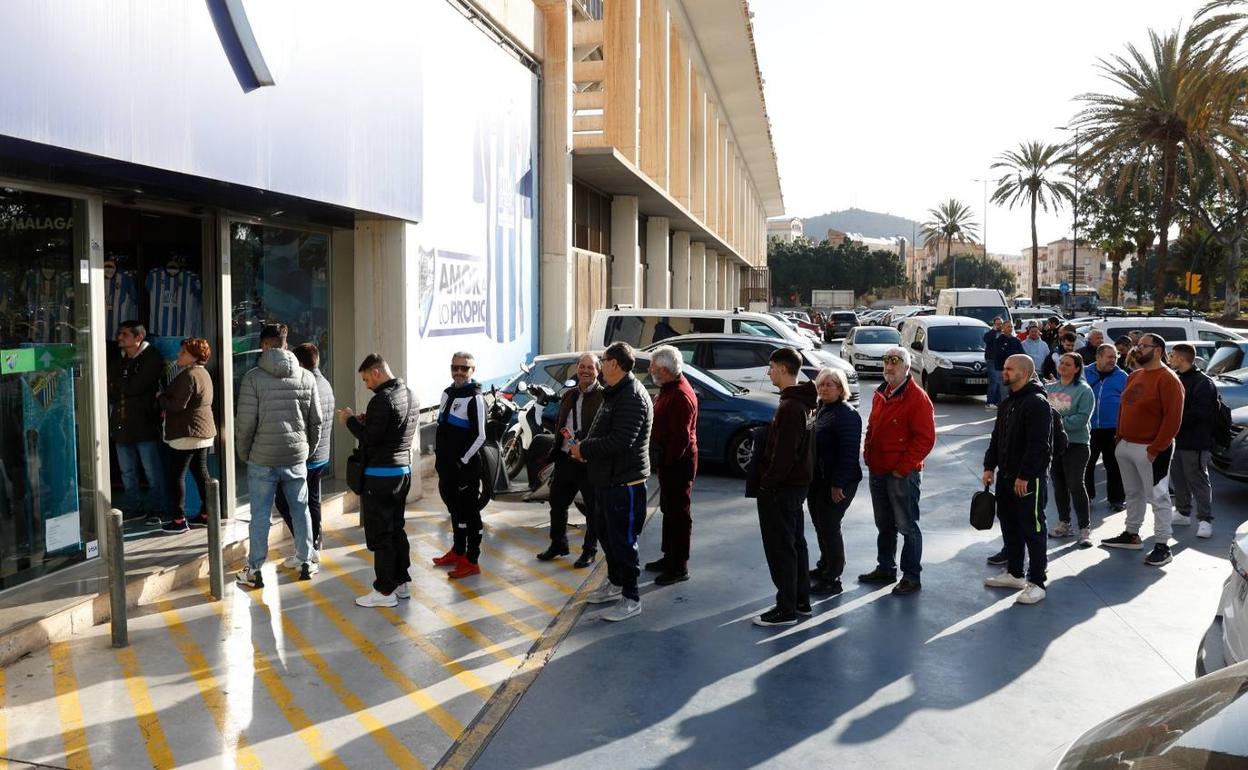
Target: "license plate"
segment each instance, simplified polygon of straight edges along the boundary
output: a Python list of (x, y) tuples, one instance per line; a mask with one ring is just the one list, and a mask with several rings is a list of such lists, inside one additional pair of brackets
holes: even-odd
[(974, 385), (987, 384), (988, 381), (987, 378), (967, 378), (966, 383)]

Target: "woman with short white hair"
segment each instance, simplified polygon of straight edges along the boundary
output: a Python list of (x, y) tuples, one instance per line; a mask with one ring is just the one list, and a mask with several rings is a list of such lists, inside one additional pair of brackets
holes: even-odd
[(808, 495), (809, 508), (821, 555), (811, 575), (811, 595), (829, 596), (842, 593), (841, 577), (845, 564), (844, 544), (841, 530), (841, 522), (856, 493), (862, 474), (859, 461), (862, 427), (862, 420), (858, 413), (848, 402), (850, 391), (846, 376), (841, 369), (825, 367), (818, 372), (815, 382), (820, 404), (816, 414), (815, 435), (815, 468)]

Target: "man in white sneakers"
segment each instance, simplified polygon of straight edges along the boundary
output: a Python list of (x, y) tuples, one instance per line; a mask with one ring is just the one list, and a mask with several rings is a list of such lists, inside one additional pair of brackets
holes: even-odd
[(1190, 525), (1193, 505), (1198, 519), (1197, 537), (1208, 538), (1212, 536), (1212, 492), (1208, 467), (1214, 442), (1213, 429), (1219, 398), (1214, 381), (1194, 366), (1195, 348), (1185, 343), (1179, 343), (1174, 346), (1170, 356), (1170, 364), (1177, 373), (1185, 393), (1181, 424), (1175, 439), (1175, 453), (1171, 468), (1174, 491), (1175, 512), (1173, 521), (1174, 525)]
[(1139, 531), (1143, 523), (1147, 505), (1151, 503), (1154, 514), (1154, 547), (1144, 562), (1150, 566), (1161, 566), (1172, 561), (1169, 545), (1173, 510), (1169, 494), (1170, 470), (1175, 438), (1181, 425), (1184, 401), (1183, 387), (1177, 375), (1163, 363), (1165, 356), (1165, 342), (1159, 335), (1148, 333), (1141, 336), (1130, 354), (1138, 367), (1129, 375), (1122, 397), (1116, 436), (1117, 444), (1115, 452), (1122, 473), (1127, 509), (1126, 525), (1123, 534), (1101, 541), (1105, 547), (1141, 550), (1143, 546)]

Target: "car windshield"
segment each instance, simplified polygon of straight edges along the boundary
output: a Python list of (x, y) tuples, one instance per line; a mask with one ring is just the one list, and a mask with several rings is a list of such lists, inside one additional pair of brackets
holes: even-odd
[(1004, 319), (1008, 314), (1002, 306), (963, 306), (957, 308), (956, 315), (966, 317), (970, 317), (991, 324), (994, 318), (1000, 317)]
[(930, 326), (928, 330), (928, 348), (934, 351), (948, 353), (984, 351), (985, 347), (984, 337), (985, 329), (975, 326)]
[(880, 328), (861, 329), (854, 335), (854, 344), (896, 344), (900, 342), (900, 333), (895, 329), (891, 327), (878, 327)]
[(1210, 376), (1233, 371), (1241, 367), (1244, 359), (1243, 351), (1237, 345), (1228, 345), (1217, 348), (1210, 358), (1205, 368), (1205, 373)]

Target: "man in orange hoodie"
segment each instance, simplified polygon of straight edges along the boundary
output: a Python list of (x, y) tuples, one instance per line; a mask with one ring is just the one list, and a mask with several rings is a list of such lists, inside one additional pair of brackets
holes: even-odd
[(1107, 547), (1141, 550), (1143, 546), (1139, 534), (1145, 515), (1146, 505), (1152, 503), (1154, 515), (1154, 547), (1144, 562), (1151, 566), (1161, 566), (1173, 560), (1167, 540), (1171, 538), (1173, 509), (1169, 494), (1169, 470), (1174, 448), (1174, 440), (1181, 426), (1184, 401), (1184, 389), (1177, 375), (1164, 364), (1166, 352), (1164, 338), (1150, 333), (1142, 336), (1131, 352), (1138, 367), (1130, 373), (1122, 395), (1117, 429), (1115, 455), (1121, 468), (1127, 510), (1125, 531), (1120, 535), (1101, 541)]
[(935, 445), (934, 407), (928, 395), (910, 377), (910, 355), (906, 348), (896, 347), (887, 351), (883, 357), (885, 382), (875, 392), (864, 445), (864, 457), (870, 473), (869, 484), (877, 530), (877, 566), (873, 571), (859, 576), (858, 582), (886, 584), (896, 581), (896, 543), (899, 532), (903, 539), (900, 563), (903, 579), (892, 589), (894, 595), (908, 595), (920, 590), (922, 535), (918, 525), (921, 476), (924, 460)]

